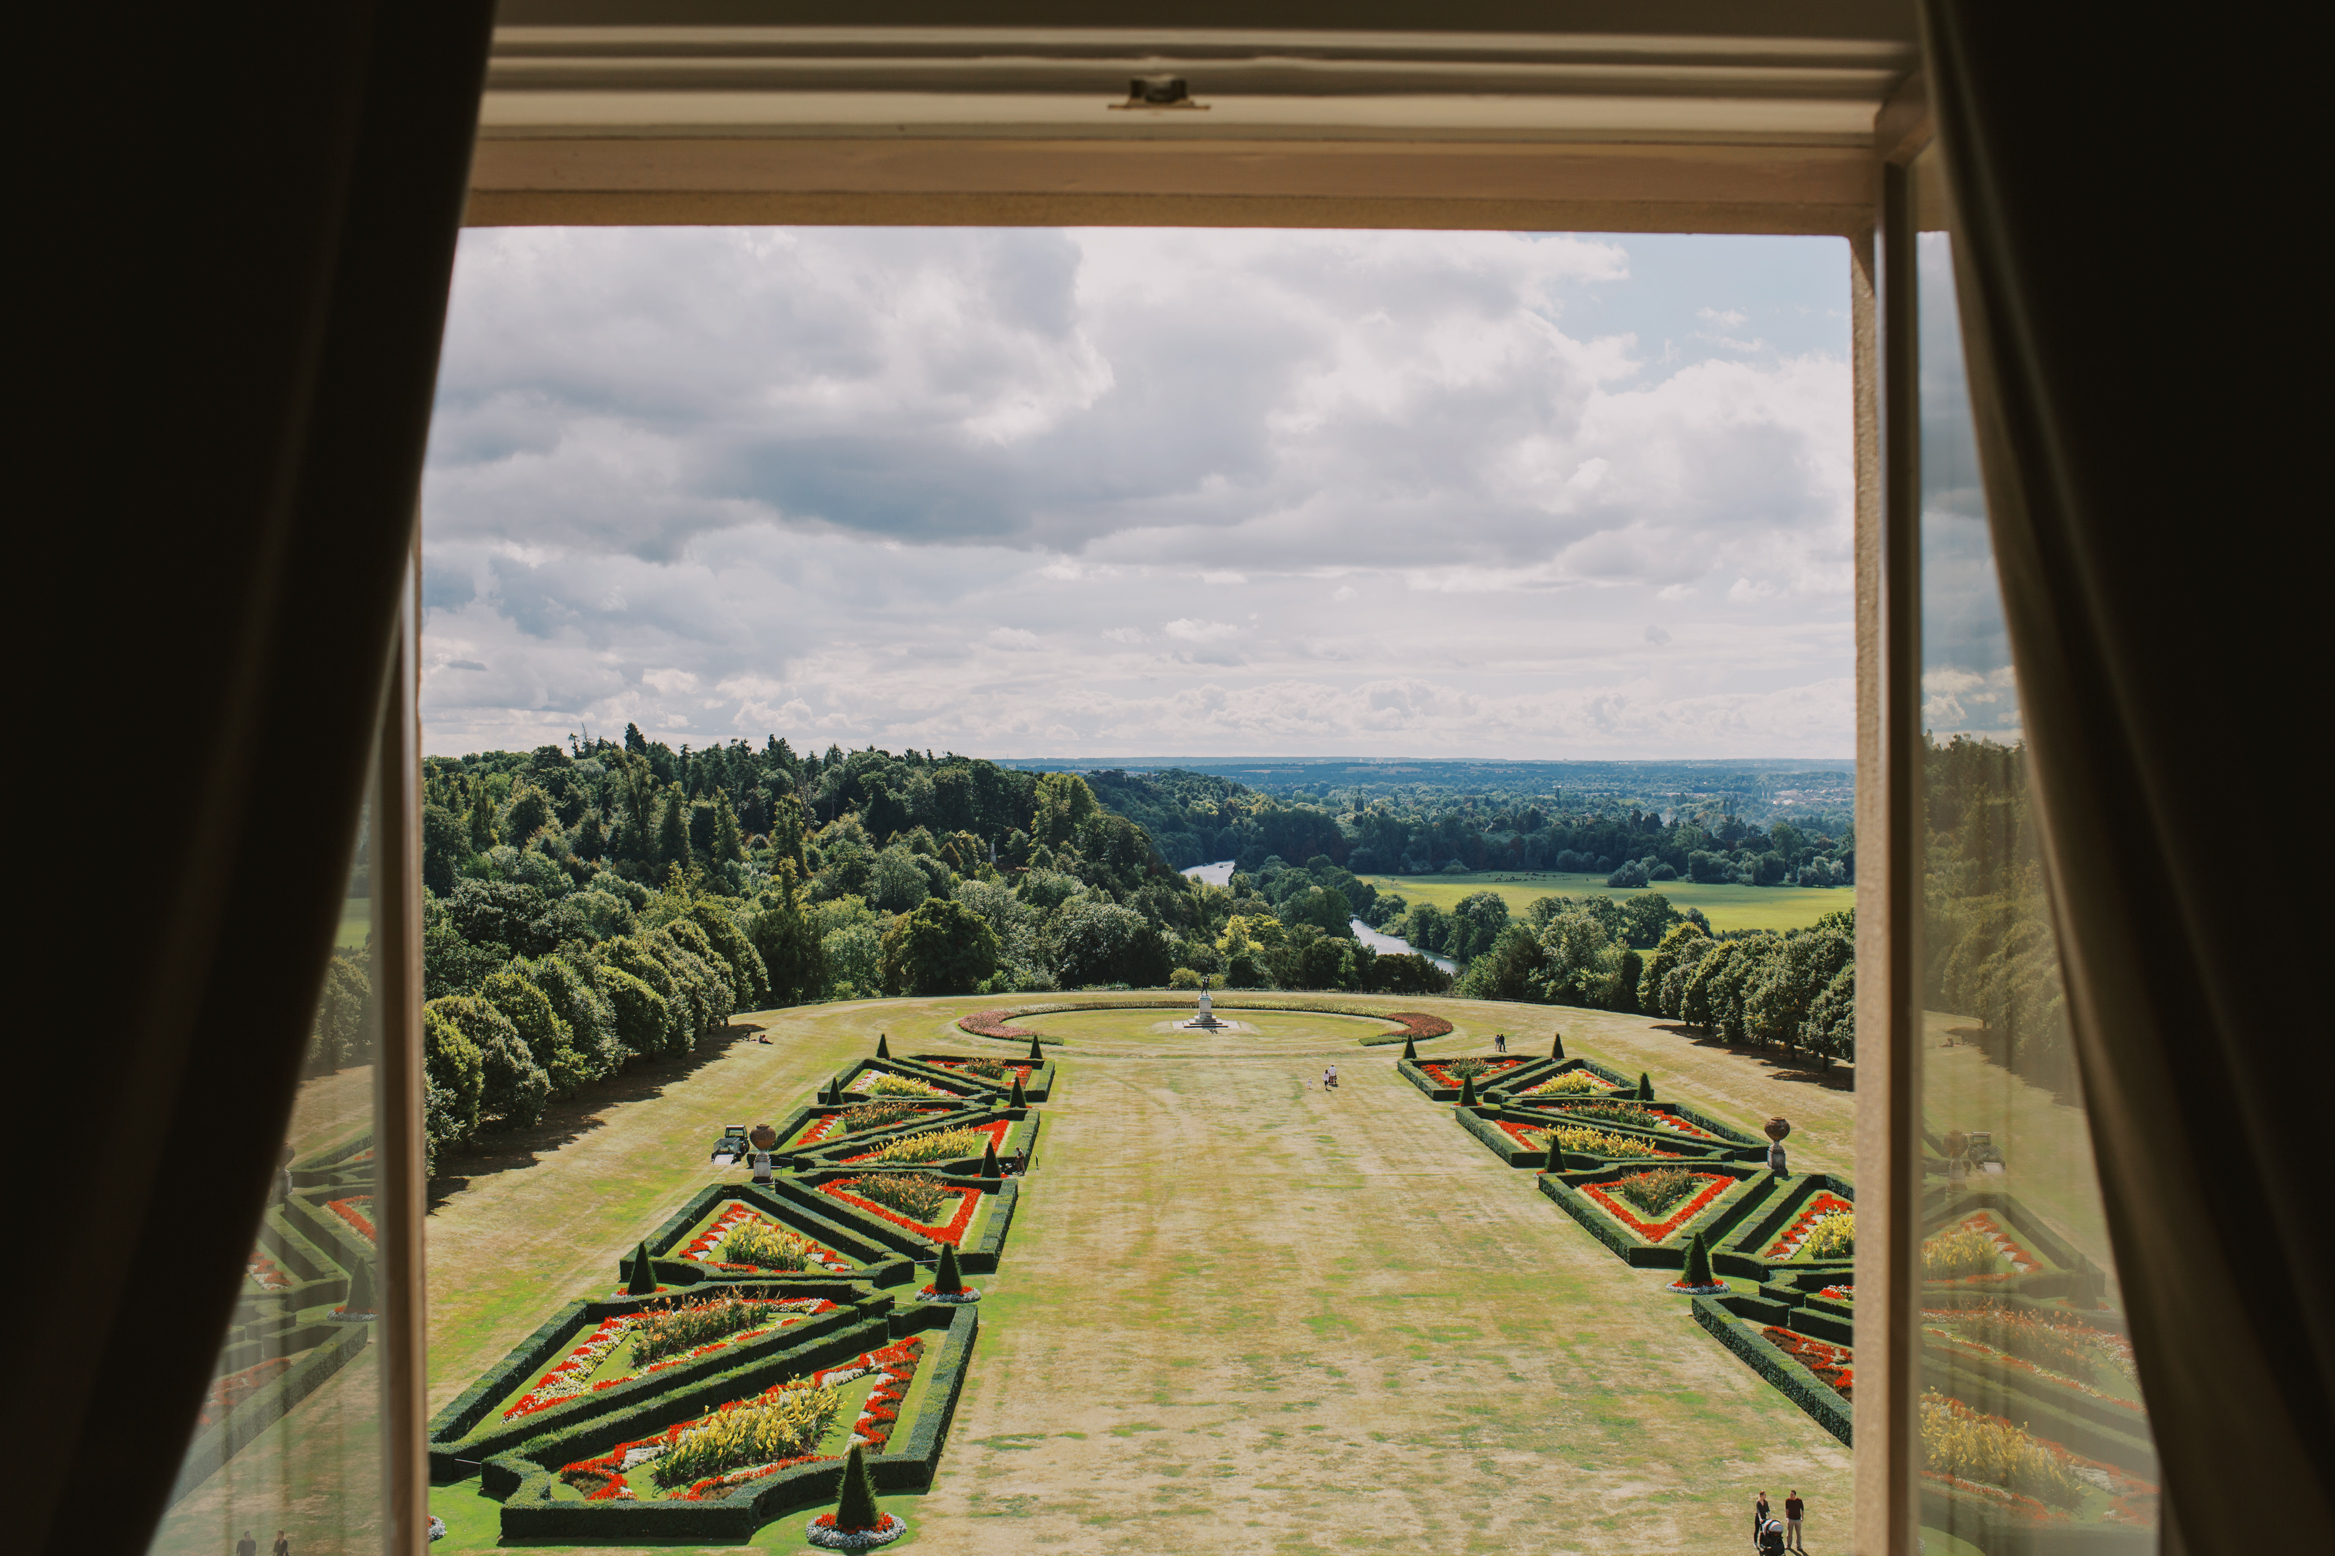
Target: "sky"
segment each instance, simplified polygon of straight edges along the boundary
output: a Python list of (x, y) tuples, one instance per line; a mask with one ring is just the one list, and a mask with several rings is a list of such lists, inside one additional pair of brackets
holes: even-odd
[(423, 725), (431, 754), (522, 748), (640, 728), (678, 747), (784, 735), (797, 749), (876, 744), (994, 757), (1303, 755), (1526, 758), (1849, 757), (1854, 749), (1848, 255), (1840, 239), (1104, 229), (471, 229), (459, 252), (424, 486)]

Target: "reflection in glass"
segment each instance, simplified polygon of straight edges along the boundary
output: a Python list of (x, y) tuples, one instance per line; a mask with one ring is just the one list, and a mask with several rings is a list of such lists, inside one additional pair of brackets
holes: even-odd
[(379, 1298), (373, 1216), (378, 1006), (372, 995), (371, 818), (378, 808), (369, 804), (350, 873), (336, 950), (312, 1024), (302, 1081), (279, 1158), (280, 1168), (248, 1259), (243, 1289), (215, 1362), (212, 1385), (151, 1551), (161, 1556), (225, 1556), (249, 1537), (260, 1556), (272, 1556), (280, 1539), (294, 1556), (380, 1549), (384, 1527), (380, 1349), (375, 1336)]
[(2068, 1536), (2100, 1551), (2154, 1550), (2157, 1470), (2149, 1424), (2137, 1384), (2072, 1052), (2026, 771), (2019, 704), (1987, 522), (1954, 291), (1949, 233), (1931, 230), (1918, 237), (1924, 758), (1922, 1095), (1926, 1151), (1922, 1218), (1920, 1431), (1925, 1550), (1987, 1553), (2055, 1549)]

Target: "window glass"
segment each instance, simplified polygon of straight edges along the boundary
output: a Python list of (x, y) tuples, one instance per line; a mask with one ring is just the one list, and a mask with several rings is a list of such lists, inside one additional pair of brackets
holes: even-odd
[(2151, 1431), (2137, 1384), (2075, 1067), (2027, 777), (2019, 699), (1987, 521), (1956, 303), (1948, 222), (1933, 209), (1917, 241), (1923, 659), (1923, 1145), (1919, 1416), (1925, 1551), (2035, 1550), (2039, 1531), (2090, 1527), (2101, 1549), (2152, 1547), (2158, 1494)]
[(240, 1296), (214, 1362), (213, 1381), (152, 1547), (157, 1556), (345, 1552), (379, 1549), (383, 1538), (382, 1377), (373, 1203), (379, 1009), (373, 995), (372, 799), (370, 795), (342, 909), (337, 945), (312, 1022), (301, 1083), (268, 1202), (254, 1234)]

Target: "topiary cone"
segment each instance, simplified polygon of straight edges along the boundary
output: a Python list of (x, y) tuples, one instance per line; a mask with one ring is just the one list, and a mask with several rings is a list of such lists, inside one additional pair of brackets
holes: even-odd
[(986, 1179), (996, 1179), (1002, 1176), (1001, 1169), (993, 1140), (985, 1143), (984, 1154), (980, 1169), (980, 1176)]
[(880, 1058), (889, 1058), (888, 1040), (886, 1034), (880, 1033), (875, 1057)]
[(944, 1242), (932, 1286), (935, 1295), (954, 1295), (962, 1292), (964, 1288), (955, 1246)]
[(1027, 1106), (1027, 1098), (1021, 1078), (1018, 1072), (1014, 1075), (1008, 1102), (1009, 1107), (1019, 1108)]
[(626, 1289), (627, 1294), (636, 1295), (654, 1294), (658, 1286), (651, 1259), (647, 1252), (644, 1239), (637, 1247)]
[(1566, 1057), (1563, 1046), (1561, 1032), (1553, 1032), (1552, 1037), (1551, 1059), (1562, 1060)]
[(1030, 1062), (1037, 1064), (1043, 1064), (1043, 1054), (1038, 1035), (1033, 1035), (1028, 1057)]
[(1478, 1103), (1473, 1083), (1472, 1075), (1463, 1075), (1459, 1101), (1461, 1107), (1473, 1107)]
[(1642, 1072), (1639, 1080), (1636, 1097), (1639, 1102), (1650, 1102), (1654, 1100), (1654, 1089), (1647, 1073)]
[(1415, 1061), (1417, 1057), (1414, 1039), (1406, 1035), (1402, 1059)]
[(371, 1258), (360, 1258), (352, 1263), (349, 1269), (349, 1289), (342, 1310), (350, 1314), (370, 1314), (379, 1310), (375, 1293)]
[(1715, 1284), (1704, 1234), (1699, 1230), (1693, 1234), (1687, 1253), (1684, 1271), (1680, 1284), (1692, 1287), (1701, 1287)]
[(842, 1098), (842, 1089), (839, 1076), (831, 1076), (829, 1086), (822, 1101), (831, 1105), (840, 1105)]
[(867, 1531), (881, 1528), (885, 1516), (880, 1510), (865, 1461), (863, 1446), (855, 1443), (851, 1448), (843, 1473), (837, 1506), (833, 1516), (834, 1527), (840, 1531)]

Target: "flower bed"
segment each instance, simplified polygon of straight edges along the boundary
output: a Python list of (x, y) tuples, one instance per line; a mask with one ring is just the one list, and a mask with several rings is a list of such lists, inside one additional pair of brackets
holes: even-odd
[(1552, 1105), (1567, 1114), (1640, 1128), (1670, 1131), (1697, 1140), (1721, 1144), (1720, 1137), (1673, 1115), (1632, 1102), (1601, 1100), (1581, 1103), (1560, 1102)]
[(247, 1260), (247, 1276), (263, 1291), (289, 1290), (293, 1283), (290, 1277), (270, 1258), (254, 1250)]
[(989, 1009), (961, 1017), (956, 1024), (959, 1028), (974, 1035), (1002, 1039), (1035, 1038), (1041, 1035), (1032, 1030), (1008, 1025), (1012, 1013), (1004, 1009)]
[[(1011, 1119), (1001, 1118), (986, 1124), (965, 1127), (961, 1130), (935, 1131), (925, 1135), (910, 1136), (888, 1142), (879, 1149), (844, 1158), (845, 1163), (853, 1165), (877, 1161), (908, 1163), (957, 1157), (933, 1158), (918, 1155), (917, 1142), (929, 1139), (936, 1135), (985, 1137), (990, 1145), (1002, 1147), (1013, 1123)], [(958, 1154), (964, 1157), (979, 1155), (982, 1149), (977, 1137), (970, 1148)]]
[[(676, 1258), (723, 1269), (752, 1270), (756, 1266), (722, 1262), (712, 1256), (733, 1231), (743, 1225), (758, 1223), (778, 1231), (786, 1231), (775, 1220), (743, 1203), (732, 1202), (726, 1210), (672, 1256)], [(830, 1271), (847, 1272), (853, 1267), (843, 1256), (814, 1242), (810, 1244), (811, 1263)]]
[(328, 1201), (328, 1208), (370, 1242), (376, 1241), (375, 1229), (369, 1215), (372, 1198), (369, 1194)]
[(603, 1319), (562, 1361), (547, 1371), (530, 1392), (500, 1413), (505, 1421), (532, 1414), (587, 1392), (594, 1392), (679, 1365), (836, 1309), (837, 1303), (821, 1298), (743, 1299), (767, 1311), (767, 1318), (749, 1327), (662, 1360), (599, 1379), (593, 1377), (648, 1315), (628, 1314)]
[(1501, 1130), (1529, 1149), (1545, 1150), (1553, 1133), (1560, 1135), (1559, 1148), (1581, 1154), (1609, 1156), (1620, 1155), (1672, 1158), (1678, 1153), (1665, 1151), (1637, 1139), (1613, 1134), (1587, 1126), (1550, 1128), (1498, 1118), (1494, 1121)]
[(1816, 1293), (1817, 1297), (1842, 1302), (1853, 1302), (1854, 1298), (1853, 1286), (1848, 1284), (1827, 1285)]
[(1762, 1329), (1762, 1336), (1845, 1398), (1853, 1399), (1853, 1352), (1851, 1348), (1833, 1345), (1775, 1326)]
[[(1450, 1072), (1449, 1065), (1457, 1061), (1441, 1061), (1419, 1060), (1419, 1068), (1443, 1086), (1456, 1087), (1461, 1085), (1462, 1076)], [(1480, 1078), (1479, 1084), (1488, 1084), (1490, 1078), (1502, 1071), (1525, 1063), (1521, 1058), (1477, 1059), (1479, 1068), (1469, 1072)]]
[[(791, 1379), (746, 1400), (733, 1401), (713, 1411), (675, 1424), (652, 1436), (618, 1444), (606, 1454), (562, 1466), (557, 1477), (595, 1501), (640, 1500), (641, 1493), (629, 1484), (626, 1473), (651, 1465), (677, 1449), (686, 1435), (728, 1414), (773, 1406), (793, 1394), (835, 1389), (872, 1373), (879, 1375), (853, 1426), (851, 1440), (878, 1449), (888, 1440), (926, 1347), (920, 1335), (913, 1336), (800, 1379)], [(664, 1501), (705, 1501), (723, 1497), (743, 1486), (789, 1468), (834, 1457), (813, 1452), (802, 1452), (704, 1477), (660, 1493)]]
[(846, 1529), (837, 1527), (835, 1513), (823, 1513), (808, 1522), (805, 1535), (811, 1545), (824, 1549), (853, 1550), (871, 1549), (891, 1543), (906, 1534), (907, 1522), (896, 1514), (884, 1513), (875, 1527), (866, 1529)]
[(1403, 1029), (1401, 1036), (1416, 1041), (1423, 1041), (1449, 1034), (1454, 1028), (1449, 1021), (1429, 1014), (1413, 1012), (1387, 1014), (1380, 1018), (1400, 1024)]
[(1660, 1242), (1701, 1214), (1738, 1182), (1734, 1177), (1703, 1174), (1693, 1175), (1706, 1180), (1703, 1186), (1667, 1217), (1659, 1221), (1648, 1221), (1602, 1183), (1583, 1183), (1578, 1185), (1578, 1191), (1649, 1244)]
[[(889, 1101), (857, 1104), (815, 1119), (792, 1143), (796, 1147), (809, 1147), (859, 1130), (890, 1127), (917, 1117), (940, 1116), (956, 1110), (945, 1105), (917, 1106), (903, 1104), (898, 1098)], [(895, 1108), (900, 1110), (894, 1117), (881, 1116)]]
[[(1009, 1086), (1017, 1079), (1027, 1087), (1039, 1066), (1024, 1061), (1016, 1062), (974, 1058), (928, 1058), (917, 1061), (932, 1067), (965, 1071), (1001, 1086)], [(987, 1072), (993, 1068), (1000, 1072), (994, 1077)]]
[[(1926, 1239), (1923, 1248), (1924, 1276), (1927, 1283), (1939, 1285), (1975, 1285), (2004, 1281), (2043, 1269), (2043, 1264), (2005, 1231), (1990, 1212), (1981, 1210)], [(1964, 1267), (1958, 1262), (1961, 1246), (1990, 1245), (1997, 1257), (2008, 1261), (2014, 1269), (1955, 1274), (1948, 1272)]]
[(1586, 1069), (1569, 1070), (1525, 1092), (1526, 1097), (1594, 1096), (1613, 1092), (1621, 1088)]
[(216, 1425), (249, 1396), (287, 1371), (291, 1365), (290, 1357), (273, 1357), (237, 1372), (214, 1380), (204, 1398), (198, 1416), (198, 1424), (204, 1426)]
[(820, 1192), (937, 1241), (960, 1246), (982, 1196), (977, 1189), (952, 1189), (959, 1199), (947, 1222), (922, 1222), (850, 1191), (850, 1185), (860, 1181), (856, 1178), (834, 1180), (821, 1186)]
[(1850, 1202), (1827, 1190), (1812, 1195), (1791, 1224), (1763, 1256), (1769, 1259), (1790, 1259), (1798, 1256), (1814, 1231), (1816, 1222), (1827, 1215), (1854, 1211)]

